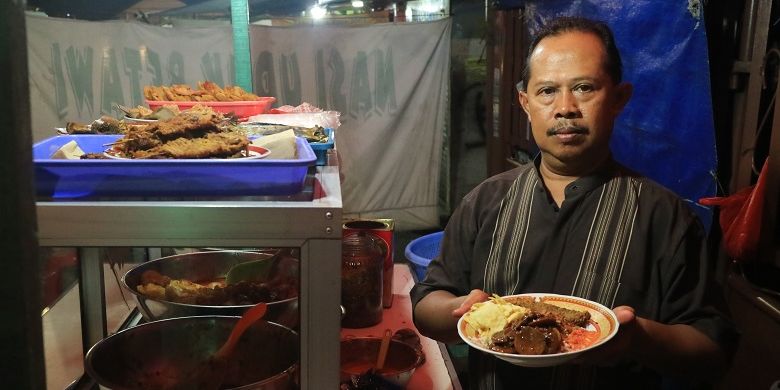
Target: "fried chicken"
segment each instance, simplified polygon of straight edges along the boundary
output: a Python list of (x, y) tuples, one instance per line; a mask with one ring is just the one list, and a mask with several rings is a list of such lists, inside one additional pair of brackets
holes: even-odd
[(117, 141), (114, 149), (129, 158), (142, 159), (177, 158), (182, 159), (221, 158), (239, 157), (243, 156), (241, 152), (247, 149), (249, 141), (245, 135), (223, 127), (224, 117), (208, 107), (197, 105), (192, 108), (181, 113), (167, 120), (162, 120), (143, 126), (134, 127), (127, 132), (124, 138)]

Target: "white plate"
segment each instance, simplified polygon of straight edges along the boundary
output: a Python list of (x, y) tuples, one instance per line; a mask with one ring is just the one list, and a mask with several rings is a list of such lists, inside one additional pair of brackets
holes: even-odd
[(587, 310), (591, 316), (590, 324), (585, 329), (599, 331), (599, 340), (587, 347), (580, 350), (554, 354), (538, 355), (524, 355), (498, 352), (491, 350), (476, 337), (476, 331), (464, 320), (465, 316), (461, 317), (457, 324), (458, 334), (467, 344), (481, 351), (518, 366), (531, 367), (546, 367), (560, 365), (570, 360), (586, 351), (596, 347), (610, 340), (617, 332), (619, 325), (614, 312), (601, 304), (578, 297), (554, 294), (532, 293), (507, 296), (501, 298), (527, 297), (541, 298), (543, 302), (570, 309), (582, 311)]
[[(271, 154), (270, 150), (262, 147), (250, 144), (248, 147), (249, 151), (249, 156), (245, 157), (230, 158), (224, 159), (165, 159), (168, 160), (190, 161), (194, 160), (206, 160), (210, 161), (217, 160), (238, 161), (247, 160), (261, 159), (266, 157)], [(121, 160), (138, 160), (134, 159), (120, 156), (111, 148), (104, 150), (104, 156), (110, 159)]]

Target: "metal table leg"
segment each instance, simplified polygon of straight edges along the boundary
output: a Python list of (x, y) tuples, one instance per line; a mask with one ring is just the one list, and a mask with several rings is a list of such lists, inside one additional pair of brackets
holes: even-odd
[(79, 287), (81, 311), (82, 335), (82, 342), (85, 354), (94, 344), (106, 337), (107, 333), (107, 322), (104, 308), (106, 307), (104, 291), (104, 281), (103, 268), (101, 262), (99, 248), (85, 247), (79, 248), (80, 276)]

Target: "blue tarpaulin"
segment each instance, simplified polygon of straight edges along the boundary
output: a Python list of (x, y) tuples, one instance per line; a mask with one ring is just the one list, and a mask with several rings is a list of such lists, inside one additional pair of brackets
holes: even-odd
[(712, 214), (710, 209), (697, 204), (698, 199), (714, 195), (716, 191), (716, 171), (717, 159), (711, 97), (707, 42), (701, 0), (653, 1), (595, 0), (585, 1), (542, 0), (536, 1), (504, 0), (496, 3), (499, 8), (522, 8), (524, 21), (533, 34), (543, 22), (558, 16), (582, 16), (607, 22), (613, 30), (622, 57), (624, 68), (623, 79), (634, 86), (633, 96), (616, 123), (612, 141), (612, 149), (616, 159), (629, 167), (662, 184), (684, 198), (698, 214), (708, 231), (711, 225)]

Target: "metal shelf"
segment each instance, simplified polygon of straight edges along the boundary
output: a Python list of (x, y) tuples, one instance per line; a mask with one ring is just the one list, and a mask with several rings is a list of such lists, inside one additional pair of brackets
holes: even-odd
[(103, 293), (103, 272), (98, 255), (99, 247), (269, 247), (274, 246), (299, 247), (301, 252), (300, 331), (301, 344), (300, 369), (301, 388), (337, 388), (339, 380), (339, 361), (332, 356), (338, 356), (340, 324), (340, 270), (342, 205), (338, 167), (318, 167), (310, 177), (306, 193), (300, 196), (251, 198), (155, 199), (64, 201), (43, 200), (36, 203), (40, 246), (78, 247), (81, 265), (80, 288), (83, 342), (85, 351), (107, 335)]

